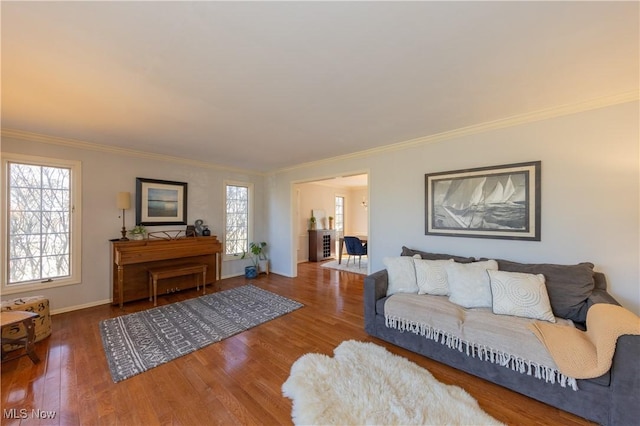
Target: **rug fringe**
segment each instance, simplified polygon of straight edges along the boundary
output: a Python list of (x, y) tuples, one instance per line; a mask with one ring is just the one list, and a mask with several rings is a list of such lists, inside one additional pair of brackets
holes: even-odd
[(578, 391), (577, 380), (563, 374), (556, 369), (533, 362), (477, 343), (468, 342), (453, 334), (439, 330), (423, 323), (419, 323), (397, 317), (385, 316), (385, 326), (402, 331), (409, 331), (459, 351), (469, 356), (510, 368), (514, 371), (532, 376), (552, 384), (558, 383), (563, 387), (571, 387), (574, 391)]

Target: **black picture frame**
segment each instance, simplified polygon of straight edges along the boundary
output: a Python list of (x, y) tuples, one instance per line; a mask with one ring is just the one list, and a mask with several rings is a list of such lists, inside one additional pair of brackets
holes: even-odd
[(541, 161), (528, 162), (451, 171), (425, 174), (425, 235), (541, 241), (540, 219), (541, 215)]
[(173, 225), (187, 225), (187, 206), (188, 184), (184, 182), (180, 182), (143, 178), (138, 177), (136, 180), (136, 224), (148, 226)]

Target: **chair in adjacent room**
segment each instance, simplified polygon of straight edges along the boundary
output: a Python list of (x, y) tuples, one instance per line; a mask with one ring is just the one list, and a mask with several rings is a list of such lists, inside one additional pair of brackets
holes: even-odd
[(361, 266), (361, 258), (363, 255), (367, 255), (367, 243), (363, 243), (358, 237), (350, 236), (345, 236), (344, 241), (346, 249), (348, 256), (347, 265), (348, 267), (351, 256), (358, 256), (359, 260), (359, 269)]

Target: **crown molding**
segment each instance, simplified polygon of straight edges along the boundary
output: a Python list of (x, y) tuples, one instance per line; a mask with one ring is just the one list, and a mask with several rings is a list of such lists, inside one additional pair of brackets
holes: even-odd
[(423, 145), (504, 128), (555, 118), (592, 110), (640, 100), (640, 91), (629, 91), (612, 95), (554, 107), (460, 128), (353, 153), (300, 164), (267, 172), (262, 172), (223, 166), (201, 161), (105, 145), (78, 140), (51, 136), (14, 129), (1, 129), (1, 136), (15, 139), (110, 153), (118, 155), (184, 164), (199, 167), (261, 176), (270, 175), (347, 160), (363, 158), (377, 154), (401, 150)]
[(170, 162), (183, 164), (202, 168), (206, 168), (227, 171), (238, 173), (256, 175), (264, 175), (256, 171), (223, 166), (201, 161), (193, 160), (161, 154), (147, 152), (89, 142), (73, 139), (58, 137), (35, 133), (14, 129), (2, 129), (1, 133), (2, 137), (61, 146), (86, 150), (90, 150), (131, 157)]
[(592, 110), (640, 100), (640, 91), (630, 91), (588, 100), (577, 103), (563, 105), (544, 109), (460, 128), (431, 135), (348, 154), (305, 163), (276, 170), (270, 173), (275, 174), (292, 171), (299, 169), (313, 167), (344, 160), (362, 158), (377, 154), (405, 149), (485, 132), (569, 115)]

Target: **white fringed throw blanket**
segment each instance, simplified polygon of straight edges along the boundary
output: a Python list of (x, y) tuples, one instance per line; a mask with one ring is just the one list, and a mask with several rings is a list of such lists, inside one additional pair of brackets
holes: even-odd
[[(527, 327), (535, 320), (511, 316), (496, 315), (488, 308), (466, 309), (450, 302), (446, 296), (437, 296), (397, 293), (388, 298), (384, 306), (386, 326), (403, 331), (409, 331), (440, 343), (464, 353), (468, 356), (476, 357), (546, 381), (550, 383), (558, 383), (563, 387), (569, 386), (574, 390), (578, 390), (576, 380), (561, 373), (545, 347)], [(571, 321), (556, 318), (558, 326), (574, 328)]]

